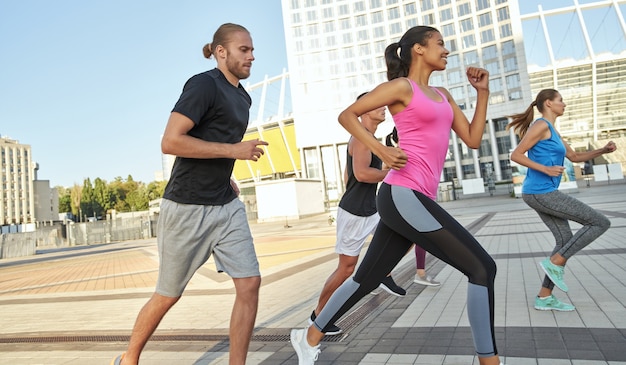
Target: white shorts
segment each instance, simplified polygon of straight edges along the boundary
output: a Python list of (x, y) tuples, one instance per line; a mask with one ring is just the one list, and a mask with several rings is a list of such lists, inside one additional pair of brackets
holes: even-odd
[(335, 250), (336, 253), (348, 256), (359, 256), (363, 246), (367, 237), (373, 234), (380, 220), (378, 213), (366, 217), (354, 215), (339, 207), (337, 213), (336, 225), (337, 225), (336, 234), (337, 238)]

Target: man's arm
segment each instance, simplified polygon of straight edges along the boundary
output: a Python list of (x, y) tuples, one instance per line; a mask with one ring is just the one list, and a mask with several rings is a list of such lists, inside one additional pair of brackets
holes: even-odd
[(161, 143), (161, 148), (163, 153), (181, 157), (202, 159), (225, 158), (256, 161), (264, 154), (264, 150), (259, 145), (268, 145), (266, 141), (254, 140), (244, 141), (233, 144), (228, 143), (208, 142), (187, 134), (194, 126), (193, 121), (184, 115), (176, 112), (172, 112), (169, 118)]
[(371, 163), (372, 153), (364, 144), (355, 138), (351, 138), (349, 146), (352, 150), (353, 164), (353, 170), (355, 178), (360, 182), (367, 183), (377, 183), (383, 180), (389, 170), (386, 168), (381, 170), (370, 166)]

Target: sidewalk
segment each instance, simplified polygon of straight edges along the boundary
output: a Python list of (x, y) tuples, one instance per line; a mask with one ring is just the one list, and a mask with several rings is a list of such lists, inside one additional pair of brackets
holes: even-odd
[[(566, 279), (571, 290), (566, 294), (555, 289), (556, 296), (577, 306), (575, 312), (559, 313), (536, 311), (532, 306), (543, 276), (538, 262), (551, 251), (553, 237), (536, 214), (519, 199), (509, 197), (507, 192), (441, 203), (444, 207), (474, 234), (496, 261), (498, 268), (496, 283), (496, 328), (499, 350), (506, 365), (574, 364), (579, 365), (626, 364), (626, 183), (580, 187), (573, 196), (601, 211), (611, 220), (612, 226), (604, 235), (569, 261)], [(94, 364), (108, 365), (112, 357), (123, 351), (137, 313), (153, 291), (157, 276), (158, 262), (155, 239), (93, 246), (47, 250), (33, 257), (0, 260), (0, 365), (29, 364), (63, 365)], [(403, 299), (383, 293), (366, 297), (337, 323), (346, 331), (342, 335), (325, 338), (317, 364), (447, 364), (477, 364), (465, 306), (467, 280), (463, 275), (427, 255), (427, 268), (443, 285), (437, 289), (413, 284), (414, 257), (408, 254), (394, 270), (394, 279), (409, 292)], [(297, 358), (289, 343), (289, 329), (303, 326), (315, 305), (324, 281), (337, 265), (334, 249), (335, 226), (329, 226), (326, 214), (296, 221), (252, 224), (263, 277), (258, 314), (248, 364), (297, 364)], [(181, 300), (164, 319), (142, 357), (141, 365), (188, 364), (228, 364), (228, 325), (234, 294), (232, 282), (226, 275), (218, 274), (211, 260), (194, 276)]]

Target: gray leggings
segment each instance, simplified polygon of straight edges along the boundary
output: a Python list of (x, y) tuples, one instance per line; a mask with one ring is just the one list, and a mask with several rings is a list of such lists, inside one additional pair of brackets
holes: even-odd
[[(551, 255), (558, 253), (566, 259), (570, 258), (579, 251), (588, 245), (606, 231), (610, 226), (610, 221), (602, 214), (580, 201), (557, 190), (549, 193), (541, 194), (523, 194), (523, 199), (525, 203), (535, 210), (554, 236), (556, 243)], [(541, 286), (552, 290), (555, 284), (546, 276)], [(583, 225), (574, 235), (569, 224), (570, 220)]]

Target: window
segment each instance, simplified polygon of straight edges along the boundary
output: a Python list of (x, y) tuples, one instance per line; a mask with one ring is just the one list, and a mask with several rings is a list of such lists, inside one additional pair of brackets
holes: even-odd
[(506, 38), (512, 36), (512, 31), (511, 24), (507, 23), (500, 26), (500, 37), (502, 38)]
[(301, 14), (299, 13), (296, 13), (292, 14), (292, 21), (295, 25), (296, 24), (301, 22)]
[(430, 25), (434, 24), (434, 14), (430, 13), (431, 14), (427, 14), (423, 15), (422, 20), (423, 18), (423, 25)]
[(294, 38), (298, 38), (303, 36), (303, 30), (301, 26), (298, 26), (293, 28), (293, 34)]
[(485, 69), (490, 72), (490, 76), (494, 76), (500, 73), (499, 64), (500, 63), (496, 60), (497, 61), (487, 63), (485, 66)]
[(443, 37), (445, 38), (454, 36), (455, 32), (454, 28), (454, 24), (444, 24), (441, 29)]
[(307, 16), (307, 21), (309, 21), (309, 22), (317, 20), (317, 12), (314, 10), (310, 10), (306, 12)]
[(508, 7), (503, 7), (498, 9), (497, 10), (497, 17), (499, 22), (502, 22), (506, 20), (510, 19), (509, 11)]
[(420, 0), (420, 9), (423, 11), (433, 9), (433, 4), (432, 0)]
[(452, 19), (453, 15), (452, 14), (452, 9), (448, 8), (447, 8), (440, 11), (440, 21), (444, 22), (445, 21)]
[(347, 4), (341, 4), (343, 5), (339, 5), (338, 9), (339, 13), (339, 15), (343, 16), (349, 14), (349, 8)]
[(356, 72), (356, 65), (354, 61), (350, 61), (345, 63), (345, 67), (344, 71), (347, 73), (352, 73)]
[(467, 2), (459, 5), (458, 6), (458, 16), (462, 16), (470, 14), (471, 12), (470, 4)]
[(326, 39), (325, 45), (328, 47), (332, 47), (336, 45), (336, 37), (333, 35), (329, 35), (331, 36), (327, 36)]
[(333, 17), (333, 8), (324, 8), (323, 11), (323, 18), (328, 19)]
[(504, 103), (505, 101), (504, 95), (500, 94), (492, 94), (490, 97), (489, 104), (495, 104)]
[(485, 9), (489, 7), (489, 0), (476, 0), (476, 6), (477, 10), (481, 10)]
[(483, 13), (478, 16), (478, 21), (479, 27), (482, 27), (490, 25), (493, 23), (492, 20), (491, 13)]
[(368, 32), (367, 30), (361, 30), (357, 32), (357, 41), (365, 41), (369, 39)]
[(514, 42), (510, 40), (510, 41), (503, 42), (501, 46), (502, 48), (502, 54), (503, 56), (506, 55), (514, 54), (515, 52), (515, 47)]
[(324, 31), (324, 33), (333, 33), (335, 30), (335, 23), (334, 21), (331, 21), (323, 23)]
[(509, 91), (509, 100), (515, 100), (522, 99), (522, 94), (520, 90)]
[(346, 18), (344, 19), (340, 19), (339, 22), (341, 31), (342, 30), (347, 30), (352, 28), (351, 25), (351, 20), (350, 18)]
[(418, 25), (418, 21), (417, 18), (411, 18), (406, 20), (406, 27), (409, 28), (413, 27)]
[(400, 16), (399, 8), (398, 7), (395, 7), (388, 9), (388, 19), (391, 20), (398, 19)]
[(376, 38), (380, 38), (385, 36), (384, 26), (378, 26), (373, 28), (373, 37)]
[(463, 54), (464, 65), (467, 66), (476, 65), (479, 63), (477, 51), (473, 50), (474, 51), (470, 51)]
[(291, 0), (291, 9), (299, 9), (300, 7), (300, 1), (298, 0)]
[(355, 54), (354, 53), (354, 49), (351, 47), (347, 47), (343, 48), (343, 58), (347, 59), (352, 58), (354, 58)]
[(462, 80), (461, 72), (457, 70), (458, 71), (454, 71), (448, 72), (448, 84), (451, 85), (460, 83), (464, 80)]
[(415, 3), (411, 3), (409, 4), (405, 4), (404, 7), (404, 12), (405, 16), (408, 15), (415, 14), (417, 11), (416, 5)]
[(447, 60), (447, 69), (458, 68), (460, 65), (460, 59), (459, 55), (448, 55)]
[(373, 24), (380, 23), (384, 21), (383, 12), (381, 11), (377, 11), (371, 14), (371, 23)]
[(371, 9), (378, 8), (382, 6), (382, 1), (380, 0), (370, 0), (370, 7)]
[(492, 92), (497, 92), (502, 91), (502, 82), (501, 78), (491, 78), (489, 82), (489, 90)]
[(497, 49), (495, 45), (491, 45), (493, 46), (490, 46), (483, 48), (482, 52), (483, 60), (486, 60), (493, 59), (497, 58)]
[(506, 85), (508, 89), (513, 89), (520, 88), (520, 78), (519, 74), (513, 74), (515, 75), (506, 76)]
[(516, 71), (518, 70), (517, 59), (516, 57), (511, 57), (503, 60), (504, 66), (504, 71), (507, 72)]
[(463, 47), (468, 48), (466, 47), (471, 47), (476, 45), (476, 41), (474, 36), (475, 35), (471, 34), (463, 37), (462, 42), (463, 40)]
[(318, 25), (316, 24), (312, 24), (307, 26), (307, 35), (310, 36), (317, 35), (318, 33)]
[(386, 48), (387, 46), (386, 42), (384, 41), (377, 41), (375, 42), (374, 43), (374, 52), (377, 54), (382, 54)]
[(362, 44), (358, 46), (358, 53), (359, 57), (365, 56), (369, 56), (371, 53), (370, 45), (368, 44)]
[(305, 0), (305, 7), (312, 7), (316, 6), (316, 0)]
[(473, 22), (471, 18), (467, 18), (469, 19), (464, 19), (460, 21), (461, 30), (462, 32), (466, 32), (471, 30), (475, 27), (473, 27)]
[(480, 36), (481, 34), (481, 41), (482, 43), (486, 43), (491, 42), (495, 40), (495, 36), (493, 31), (492, 29), (489, 29), (481, 31)]
[(364, 1), (359, 1), (355, 3), (354, 2), (353, 8), (354, 12), (360, 12), (365, 11), (365, 6)]
[(455, 101), (463, 101), (465, 98), (464, 92), (464, 88), (462, 87), (455, 87), (450, 89), (450, 93)]
[(367, 21), (367, 16), (365, 15), (360, 15), (355, 17), (356, 26), (359, 27), (367, 26), (368, 22)]
[(438, 0), (438, 5), (441, 6), (445, 5), (450, 4), (451, 0)]
[(456, 39), (452, 39), (448, 41), (447, 40), (446, 47), (451, 53), (459, 51), (458, 50), (457, 43)]
[(342, 36), (342, 43), (345, 44), (352, 43), (353, 39), (352, 37), (352, 33), (344, 33)]
[(403, 32), (403, 30), (400, 22), (396, 22), (396, 23), (391, 24), (389, 28), (390, 30), (390, 34), (394, 35), (395, 34), (399, 34)]

